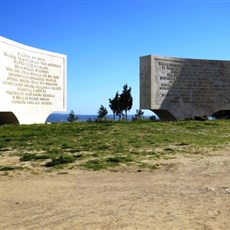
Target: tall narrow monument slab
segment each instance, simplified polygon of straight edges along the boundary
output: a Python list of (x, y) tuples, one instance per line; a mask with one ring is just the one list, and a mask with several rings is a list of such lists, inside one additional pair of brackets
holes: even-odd
[(2, 37), (0, 37), (0, 123), (18, 123), (22, 124), (43, 123), (45, 122), (50, 113), (58, 111), (66, 111), (66, 55), (56, 53), (24, 45)]
[(218, 111), (225, 110), (230, 110), (230, 61), (208, 60), (190, 59), (154, 56), (151, 55), (140, 57), (140, 109), (149, 109), (156, 113), (162, 120), (178, 120), (211, 115)]

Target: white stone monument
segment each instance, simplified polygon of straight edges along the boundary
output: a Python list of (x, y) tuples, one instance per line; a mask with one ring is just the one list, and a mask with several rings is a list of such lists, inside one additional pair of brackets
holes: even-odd
[(49, 115), (53, 112), (59, 112), (66, 111), (66, 55), (61, 54), (39, 49), (24, 45), (2, 37), (0, 37), (0, 116), (0, 124), (9, 123), (29, 124), (38, 123), (44, 123)]

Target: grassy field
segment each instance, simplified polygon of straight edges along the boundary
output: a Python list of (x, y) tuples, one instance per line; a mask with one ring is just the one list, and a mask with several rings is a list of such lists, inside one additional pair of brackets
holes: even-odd
[[(122, 167), (134, 167), (138, 169), (147, 169), (149, 170), (157, 168), (161, 159), (169, 159), (174, 158), (179, 154), (207, 154), (218, 149), (223, 148), (229, 144), (230, 136), (230, 120), (219, 120), (217, 121), (202, 121), (154, 122), (147, 121), (133, 122), (116, 122), (66, 123), (62, 123), (38, 125), (8, 125), (0, 126), (0, 171), (8, 172), (12, 170), (24, 170), (31, 166), (34, 167), (44, 168), (48, 170), (57, 170), (61, 168), (77, 168), (93, 170), (106, 169), (114, 169)], [(15, 161), (3, 161), (7, 158), (11, 158)]]

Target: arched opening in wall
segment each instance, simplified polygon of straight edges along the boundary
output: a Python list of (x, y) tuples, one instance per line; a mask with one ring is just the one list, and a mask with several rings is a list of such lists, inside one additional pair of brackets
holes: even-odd
[(213, 117), (217, 119), (230, 119), (230, 110), (221, 110), (219, 111), (218, 111), (211, 115)]
[(173, 121), (178, 120), (167, 110), (150, 110), (153, 112), (159, 117), (160, 121)]
[(66, 113), (56, 112), (52, 112), (54, 113), (49, 114), (45, 121), (45, 123), (49, 123), (62, 122), (66, 122), (67, 120), (67, 118)]
[(9, 112), (0, 112), (0, 125), (7, 124), (19, 124), (19, 122), (17, 118), (14, 114), (15, 113)]

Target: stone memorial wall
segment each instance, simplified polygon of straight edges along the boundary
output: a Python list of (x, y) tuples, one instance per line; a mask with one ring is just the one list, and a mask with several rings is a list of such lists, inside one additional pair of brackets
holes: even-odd
[(205, 60), (195, 59), (187, 59), (155, 56), (149, 55), (140, 58), (140, 105), (141, 109), (149, 109), (151, 110), (164, 120), (187, 119), (197, 117), (209, 116), (218, 111), (225, 110), (230, 110), (230, 61)]
[(66, 56), (61, 54), (51, 52), (27, 46), (21, 44), (2, 37), (0, 37), (0, 108), (0, 123), (18, 123), (22, 124), (43, 123), (45, 122), (50, 113), (58, 111), (66, 111)]

